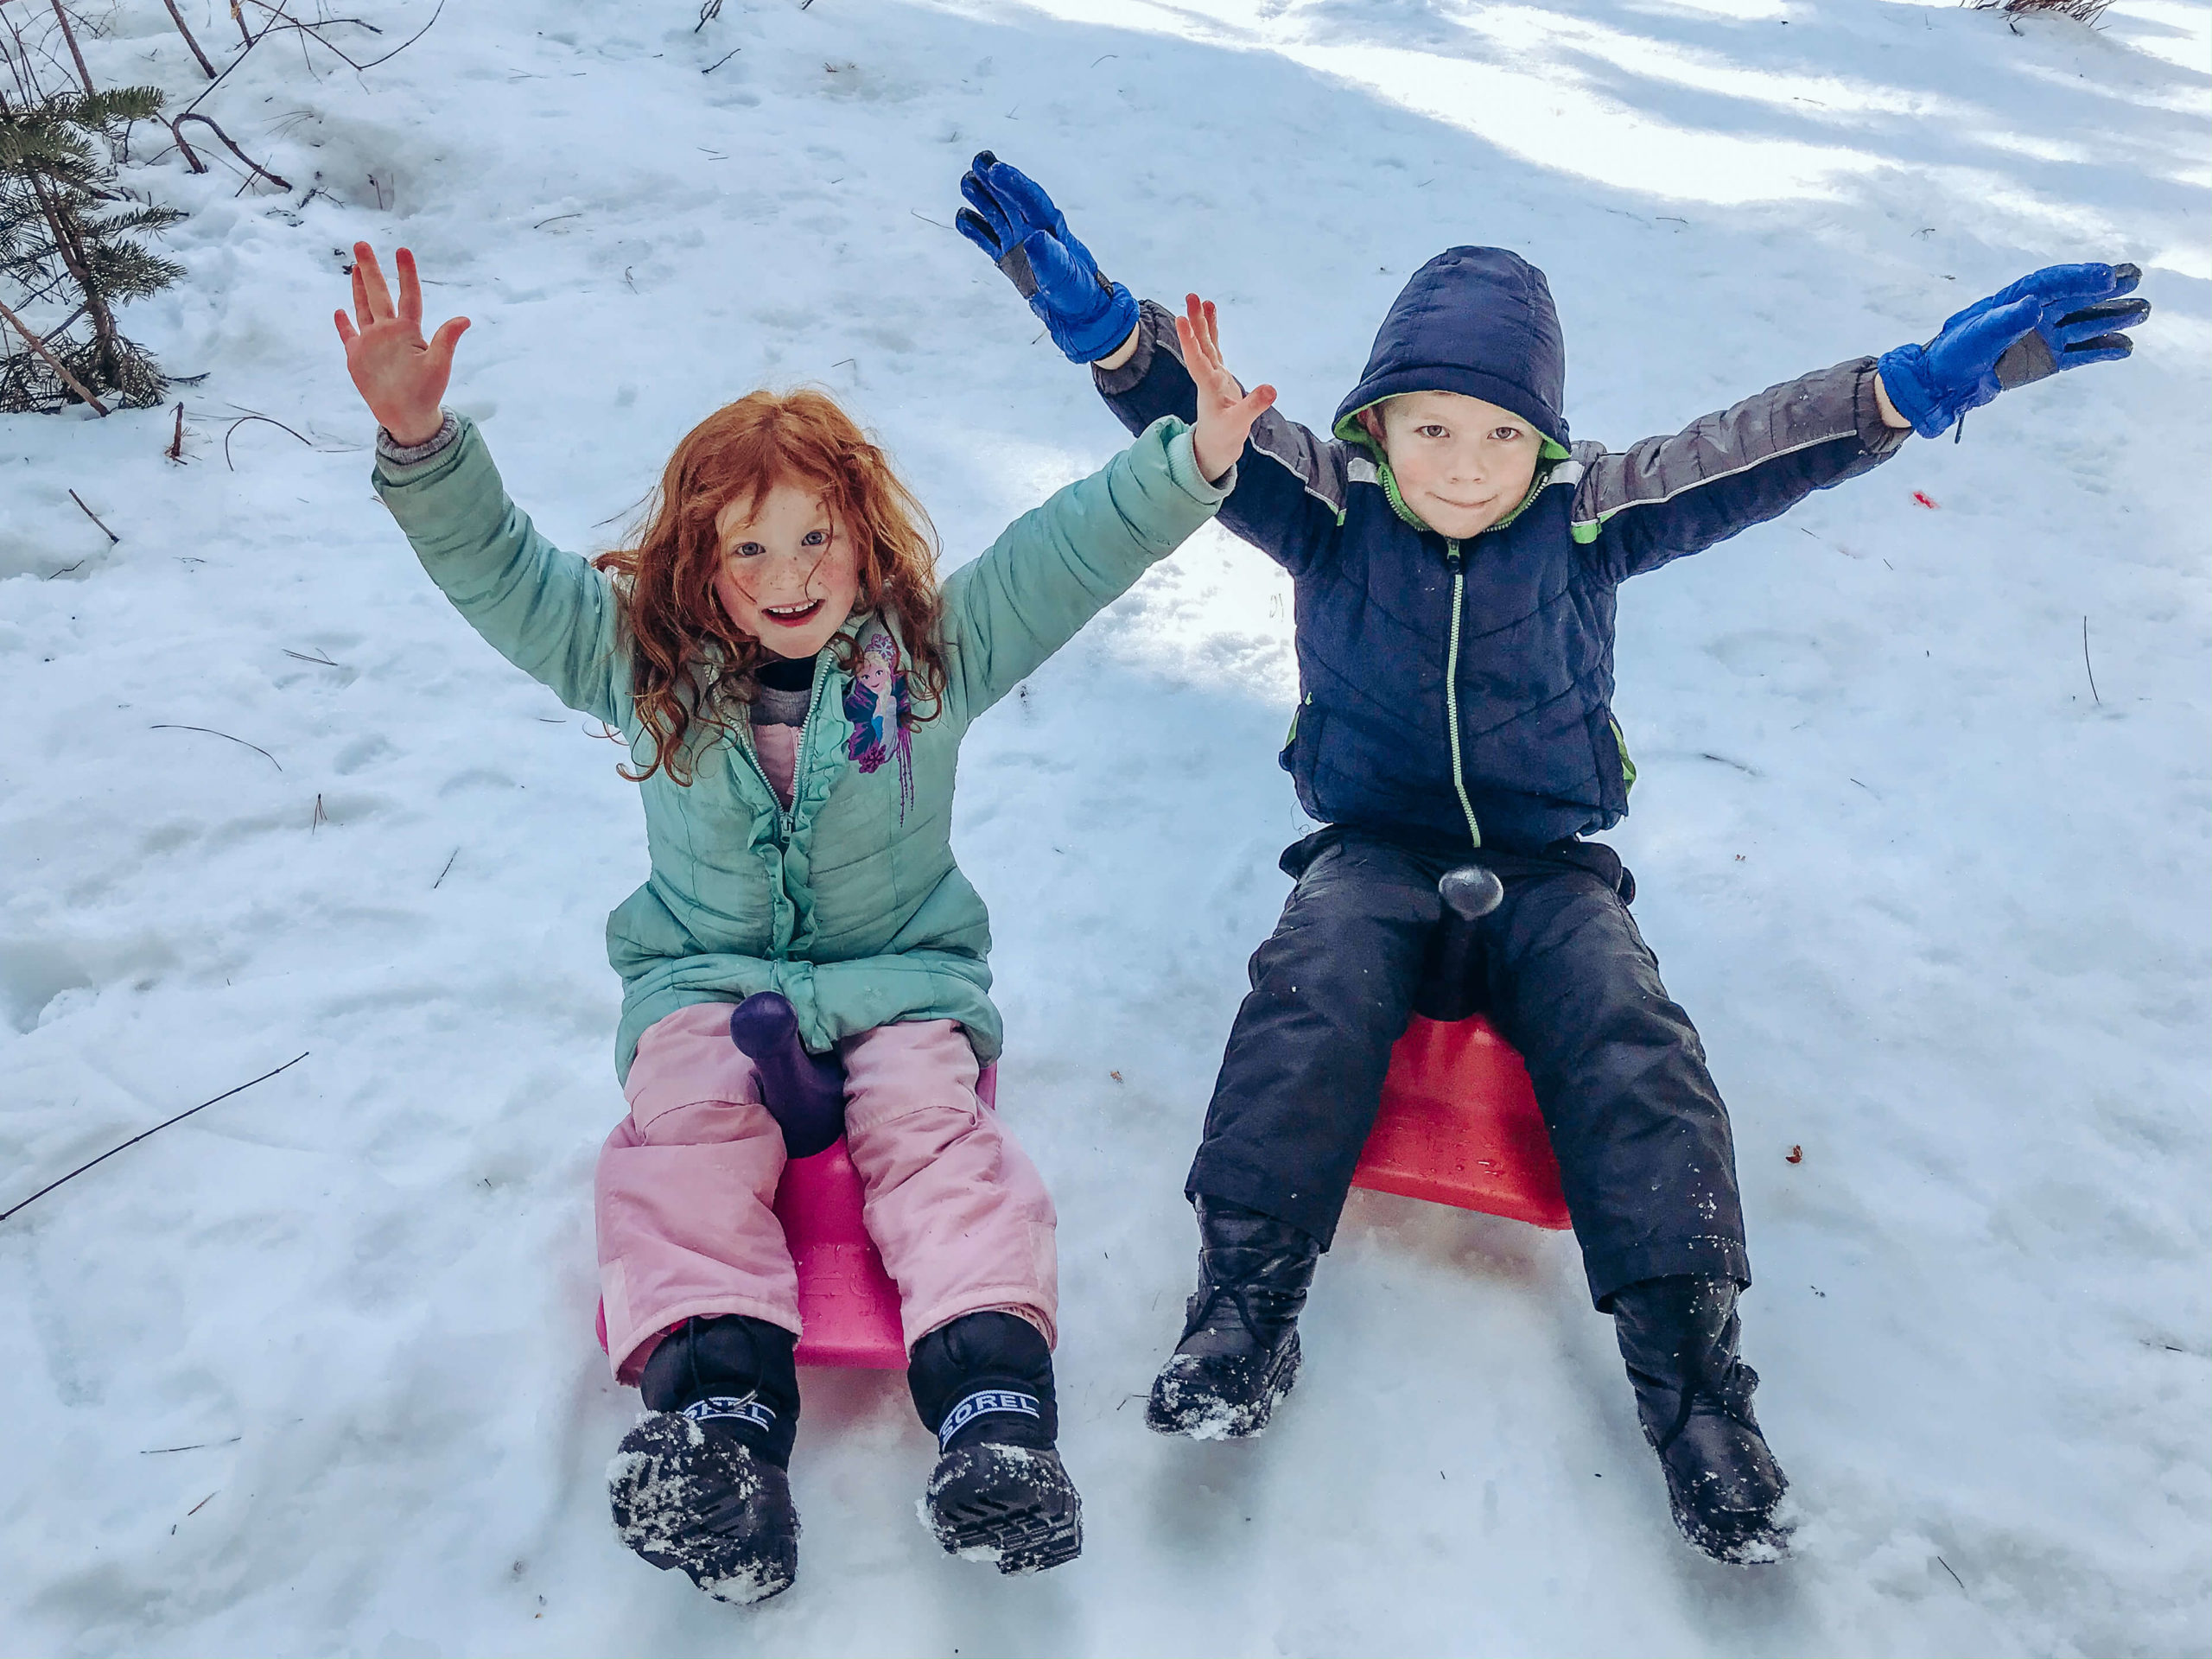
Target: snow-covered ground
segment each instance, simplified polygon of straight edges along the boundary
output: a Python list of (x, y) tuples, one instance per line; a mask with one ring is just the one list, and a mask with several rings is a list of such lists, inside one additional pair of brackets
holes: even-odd
[[(2212, 34), (2202, 1), (2119, 0), (2099, 30), (1901, 0), (730, 0), (699, 30), (690, 0), (452, 0), (426, 37), (362, 78), (294, 43), (264, 45), (207, 106), (295, 189), (283, 196), (151, 158), (130, 180), (194, 214), (169, 241), (191, 277), (128, 319), (188, 387), (185, 465), (163, 460), (169, 414), (1, 418), (0, 1209), (112, 1143), (306, 1051), (295, 1068), (129, 1150), (0, 1225), (0, 1649), (36, 1653), (2202, 1653), (2212, 1642), (2212, 718), (2204, 481), (2212, 475)], [(454, 401), (480, 417), (516, 496), (557, 539), (606, 546), (689, 424), (758, 383), (826, 385), (882, 434), (961, 560), (1046, 491), (1103, 461), (1120, 431), (994, 270), (948, 230), (966, 156), (987, 144), (1046, 181), (1109, 270), (1145, 293), (1218, 298), (1232, 366), (1324, 421), (1405, 274), (1448, 243), (1503, 243), (1548, 269), (1568, 333), (1576, 433), (1623, 444), (1795, 372), (1927, 334), (1955, 307), (2045, 262), (2136, 259), (2157, 310), (2133, 361), (2028, 390), (1783, 520), (1626, 590), (1620, 710), (1642, 768), (1634, 815), (1612, 838), (1639, 874), (1639, 919), (1706, 1038), (1735, 1116), (1758, 1282), (1745, 1301), (1762, 1414), (1806, 1515), (1792, 1564), (1729, 1571), (1684, 1547), (1567, 1237), (1363, 1193), (1314, 1294), (1304, 1381), (1263, 1440), (1199, 1446), (1148, 1436), (1137, 1402), (1175, 1334), (1195, 1239), (1179, 1188), (1243, 973), (1285, 891), (1274, 856), (1301, 825), (1274, 753), (1293, 693), (1285, 583), (1254, 552), (1208, 531), (979, 728), (963, 767), (960, 855), (994, 908), (1011, 1049), (1000, 1096), (1061, 1205), (1065, 1450), (1088, 1502), (1082, 1561), (1022, 1582), (941, 1556), (912, 1516), (931, 1451), (895, 1375), (810, 1373), (793, 1481), (806, 1526), (799, 1587), (741, 1613), (629, 1557), (608, 1527), (601, 1470), (633, 1410), (593, 1346), (589, 1170), (619, 1108), (600, 919), (645, 872), (638, 814), (610, 748), (477, 641), (428, 584), (365, 484), (368, 432), (328, 323), (353, 238), (419, 251), (436, 315), (470, 314)], [(160, 5), (118, 0), (85, 53), (101, 79), (202, 85)], [(430, 17), (430, 0), (362, 0), (387, 47)], [(211, 52), (234, 35), (222, 6), (186, 0)]]

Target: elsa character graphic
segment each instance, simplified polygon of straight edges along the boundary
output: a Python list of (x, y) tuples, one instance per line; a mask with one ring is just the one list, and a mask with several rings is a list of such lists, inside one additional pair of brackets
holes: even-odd
[(848, 753), (863, 773), (873, 772), (895, 754), (899, 770), (902, 810), (912, 796), (910, 734), (912, 721), (906, 677), (899, 671), (899, 652), (894, 639), (880, 628), (871, 630), (863, 642), (853, 685), (843, 700), (843, 709), (853, 727)]

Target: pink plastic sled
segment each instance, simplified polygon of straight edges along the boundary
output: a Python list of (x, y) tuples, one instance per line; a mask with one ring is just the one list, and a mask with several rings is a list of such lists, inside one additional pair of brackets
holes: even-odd
[(1352, 1178), (1355, 1185), (1504, 1217), (1557, 1230), (1571, 1226), (1557, 1165), (1525, 1065), (1486, 1019), (1478, 1015), (1446, 1023), (1415, 1016), (1394, 1049), (1379, 1114)]
[[(903, 1370), (907, 1363), (898, 1292), (862, 1223), (862, 1185), (842, 1136), (824, 1152), (786, 1163), (773, 1205), (798, 1270), (799, 1310), (804, 1331), (795, 1351), (798, 1364)], [(995, 1108), (995, 1065), (982, 1067), (976, 1088), (986, 1108)], [(603, 1303), (598, 1313), (599, 1339), (603, 1349), (607, 1342)]]

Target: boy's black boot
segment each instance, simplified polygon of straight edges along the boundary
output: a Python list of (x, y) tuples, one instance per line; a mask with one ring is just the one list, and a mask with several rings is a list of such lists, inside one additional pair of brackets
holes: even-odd
[(1056, 1451), (1057, 1413), (1050, 1349), (1037, 1328), (1012, 1313), (983, 1311), (959, 1317), (926, 1335), (912, 1351), (909, 1385), (920, 1420), (938, 1436), (940, 1457), (919, 1506), (922, 1519), (948, 1554), (994, 1561), (1003, 1574), (1039, 1571), (1073, 1560), (1081, 1553), (1081, 1503)]
[(1201, 1235), (1199, 1287), (1189, 1300), (1182, 1338), (1153, 1386), (1146, 1422), (1154, 1431), (1201, 1439), (1239, 1438), (1256, 1434), (1267, 1426), (1277, 1402), (1294, 1386), (1301, 1357), (1296, 1320), (1305, 1303), (1320, 1249), (1317, 1240), (1288, 1224), (1221, 1199), (1201, 1195), (1193, 1199)]
[(1662, 1464), (1675, 1522), (1687, 1538), (1719, 1560), (1738, 1564), (1776, 1560), (1785, 1553), (1789, 1529), (1775, 1515), (1788, 1483), (1760, 1433), (1751, 1403), (1758, 1376), (1738, 1356), (1738, 1286), (1726, 1279), (1674, 1275), (1634, 1284), (1615, 1294), (1612, 1309), (1618, 1342), (1636, 1394), (1642, 1427)]
[(795, 1578), (799, 1528), (786, 1473), (799, 1411), (792, 1333), (754, 1317), (728, 1315), (689, 1319), (659, 1342), (645, 1365), (639, 1386), (648, 1412), (625, 1437), (607, 1471), (613, 1518), (622, 1541), (647, 1561), (663, 1568), (680, 1568), (712, 1598), (741, 1605), (765, 1599), (789, 1587)]

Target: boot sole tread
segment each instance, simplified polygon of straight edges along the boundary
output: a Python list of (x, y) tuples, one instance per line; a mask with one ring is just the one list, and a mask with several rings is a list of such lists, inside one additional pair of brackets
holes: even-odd
[(939, 1541), (950, 1554), (982, 1548), (997, 1552), (999, 1570), (1007, 1573), (1049, 1568), (1076, 1559), (1081, 1553), (1080, 1504), (1018, 1503), (980, 1495), (963, 1503), (938, 1510), (933, 1521)]

